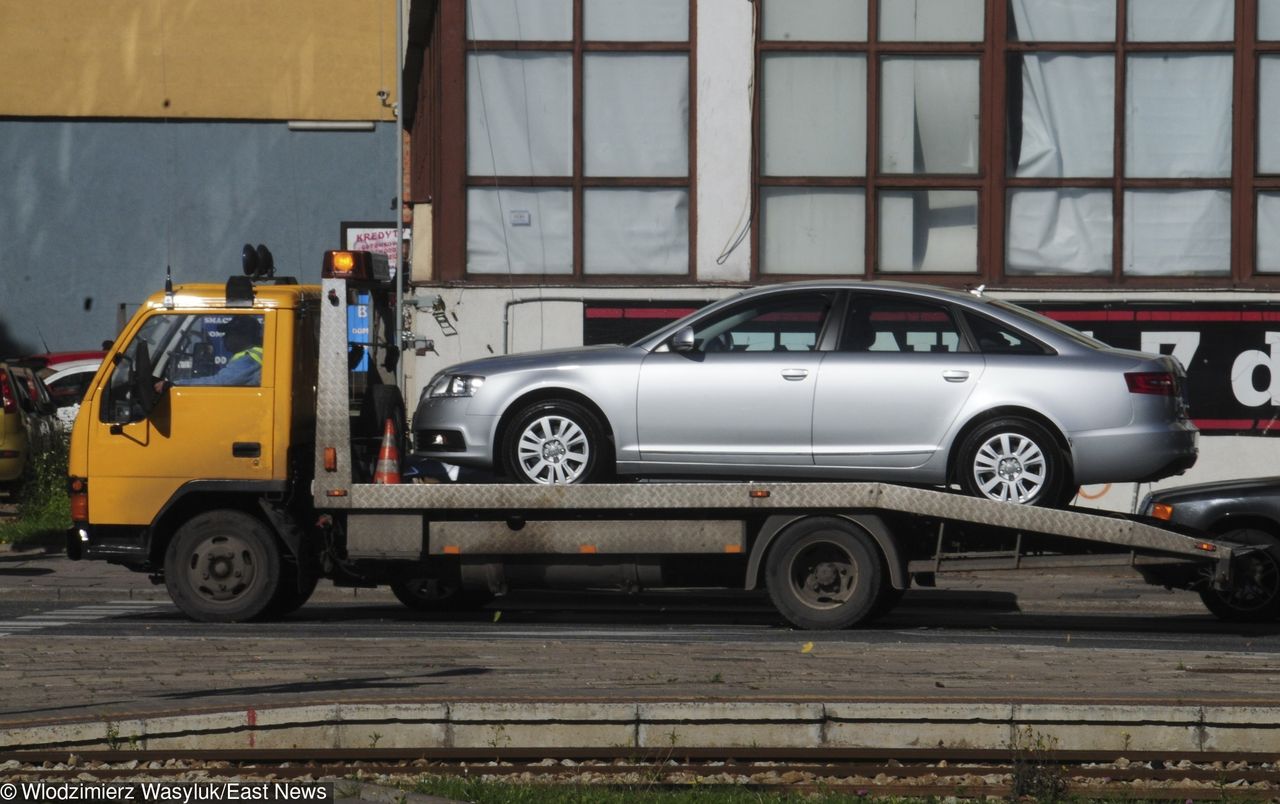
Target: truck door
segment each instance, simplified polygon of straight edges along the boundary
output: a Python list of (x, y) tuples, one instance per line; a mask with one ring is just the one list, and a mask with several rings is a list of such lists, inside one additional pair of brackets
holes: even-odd
[[(273, 355), (275, 351), (274, 315), (262, 312), (188, 312), (158, 311), (143, 321), (112, 369), (101, 394), (94, 399), (89, 424), (89, 471), (94, 521), (115, 524), (148, 524), (178, 488), (190, 481), (264, 481), (273, 478)], [(139, 382), (160, 386), (158, 403), (148, 414), (143, 411), (137, 392)], [(236, 341), (256, 335), (255, 346)], [(139, 380), (138, 372), (149, 364), (148, 377)]]

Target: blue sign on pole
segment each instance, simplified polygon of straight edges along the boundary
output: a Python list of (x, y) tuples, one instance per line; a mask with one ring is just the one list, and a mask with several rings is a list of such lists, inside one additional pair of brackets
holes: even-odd
[[(357, 303), (348, 308), (349, 343), (367, 345), (371, 343), (370, 318), (369, 313), (370, 297), (368, 293), (357, 296)], [(368, 349), (366, 349), (360, 361), (352, 370), (368, 372), (369, 367), (369, 358)]]

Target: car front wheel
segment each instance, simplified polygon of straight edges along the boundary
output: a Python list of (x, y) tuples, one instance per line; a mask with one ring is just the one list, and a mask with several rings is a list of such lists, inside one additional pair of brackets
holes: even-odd
[(1067, 464), (1055, 439), (1044, 427), (1029, 420), (1018, 418), (1000, 418), (983, 424), (968, 434), (960, 446), (957, 478), (963, 490), (968, 494), (993, 500), (1032, 505), (1063, 505), (1064, 489), (1068, 488)]
[(580, 405), (573, 402), (556, 400), (534, 403), (521, 410), (512, 420), (503, 442), (503, 453), (507, 472), (516, 482), (555, 485), (575, 484), (601, 479), (607, 472), (607, 446), (602, 427), (594, 415)]

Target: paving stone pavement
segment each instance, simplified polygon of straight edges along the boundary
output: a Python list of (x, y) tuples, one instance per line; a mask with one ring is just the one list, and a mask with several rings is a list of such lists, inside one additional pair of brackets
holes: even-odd
[[(1280, 687), (1280, 653), (1252, 652), (1250, 639), (1266, 639), (1276, 630), (1242, 631), (1231, 652), (1123, 647), (1124, 638), (1154, 631), (1176, 641), (1185, 621), (1200, 629), (1212, 627), (1196, 595), (1151, 588), (1125, 569), (1085, 572), (973, 574), (948, 580), (943, 589), (909, 593), (903, 608), (875, 627), (874, 641), (850, 632), (833, 636), (770, 627), (707, 629), (713, 636), (704, 640), (649, 616), (626, 642), (611, 637), (606, 623), (557, 620), (546, 636), (496, 615), (491, 639), (484, 637), (484, 619), (459, 624), (460, 637), (434, 619), (418, 634), (412, 620), (400, 621), (393, 638), (362, 633), (359, 617), (324, 621), (313, 615), (346, 605), (394, 606), (387, 591), (336, 589), (326, 582), (297, 618), (309, 636), (281, 639), (270, 632), (287, 626), (188, 626), (180, 637), (148, 634), (145, 626), (128, 636), (63, 636), (57, 628), (0, 637), (0, 730), (25, 725), (328, 703), (388, 705), (429, 702), (839, 701), (1017, 702), (1270, 705)], [(0, 602), (55, 590), (59, 611), (117, 600), (168, 607), (164, 590), (137, 574), (99, 563), (71, 562), (53, 553), (0, 553)], [(961, 629), (975, 630), (974, 606), (989, 611), (977, 627), (998, 634), (1040, 616), (1052, 618), (1045, 629), (1062, 638), (1033, 644), (1014, 636), (973, 644), (919, 638), (963, 614)], [(1097, 638), (1099, 630), (1122, 644), (1085, 650), (1070, 641)]]

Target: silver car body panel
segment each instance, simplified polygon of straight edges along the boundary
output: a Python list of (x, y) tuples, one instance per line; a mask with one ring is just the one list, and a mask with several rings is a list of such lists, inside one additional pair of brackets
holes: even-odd
[[(1152, 479), (1166, 467), (1195, 455), (1198, 435), (1178, 397), (1131, 393), (1124, 372), (1169, 370), (1182, 380), (1186, 374), (1173, 358), (1111, 348), (1058, 323), (1000, 302), (958, 291), (894, 282), (814, 281), (755, 288), (709, 305), (630, 346), (596, 347), (491, 357), (452, 366), (442, 374), (485, 376), (484, 386), (470, 398), (421, 398), (414, 419), (414, 430), (447, 429), (462, 433), (465, 449), (431, 454), (449, 462), (484, 468), (495, 466), (503, 422), (531, 399), (575, 396), (599, 409), (612, 436), (618, 471), (622, 474), (846, 479), (938, 484), (947, 482), (951, 457), (969, 427), (1000, 413), (1038, 418), (1062, 436), (1078, 484)], [(762, 295), (817, 290), (873, 298), (877, 293), (945, 306), (997, 322), (1042, 344), (1045, 354), (998, 354), (962, 351), (848, 352), (844, 351), (674, 352), (666, 347), (673, 334)]]

